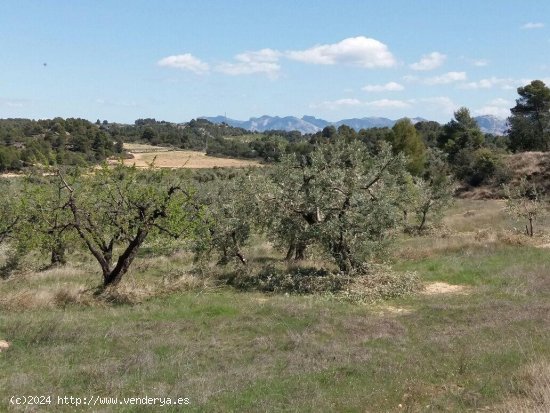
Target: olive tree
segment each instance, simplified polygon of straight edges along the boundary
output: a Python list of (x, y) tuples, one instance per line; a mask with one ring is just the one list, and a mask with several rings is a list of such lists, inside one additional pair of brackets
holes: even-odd
[(0, 268), (0, 278), (8, 278), (14, 270), (18, 267), (22, 253), (21, 249), (17, 245), (16, 238), (20, 224), (23, 220), (20, 211), (22, 197), (18, 196), (19, 189), (16, 182), (11, 179), (0, 178), (0, 190), (3, 194), (0, 198), (0, 244), (8, 244), (8, 249), (7, 260)]
[(142, 171), (120, 165), (114, 168), (103, 167), (85, 175), (66, 177), (59, 173), (59, 179), (67, 195), (66, 207), (70, 212), (70, 223), (100, 266), (103, 277), (103, 287), (116, 286), (128, 270), (140, 248), (148, 237), (161, 236), (180, 237), (193, 234), (197, 216), (200, 212), (192, 202), (193, 193), (186, 181), (172, 173), (150, 169)]
[(423, 178), (415, 177), (413, 186), (410, 191), (411, 195), (409, 205), (413, 212), (415, 217), (415, 230), (419, 232), (424, 230), (428, 217), (430, 217), (433, 222), (437, 222), (442, 216), (443, 210), (452, 204), (455, 187), (449, 166), (444, 159), (444, 155), (439, 151), (435, 149), (431, 149), (428, 154), (428, 158), (425, 172)]
[(403, 183), (409, 175), (406, 169), (406, 160), (402, 154), (393, 154), (390, 145), (383, 145), (380, 151), (374, 156), (362, 142), (337, 139), (332, 142), (318, 145), (308, 156), (286, 155), (274, 169), (270, 177), (271, 185), (265, 196), (266, 213), (273, 213), (286, 221), (273, 226), (274, 235), (280, 239), (290, 241), (290, 245), (299, 242), (306, 246), (316, 242), (334, 261), (342, 273), (350, 273), (362, 266), (377, 252), (381, 251), (392, 234), (401, 222)]
[(534, 235), (533, 222), (536, 218), (544, 212), (542, 202), (542, 198), (537, 186), (533, 183), (528, 182), (525, 178), (522, 178), (517, 186), (505, 185), (504, 190), (507, 200), (507, 210), (511, 215), (517, 219), (523, 219), (527, 220), (526, 229), (526, 234), (532, 237)]
[(226, 179), (216, 179), (201, 184), (198, 189), (196, 199), (197, 203), (202, 206), (203, 212), (202, 217), (201, 236), (196, 238), (194, 245), (197, 261), (215, 254), (219, 255), (219, 264), (227, 264), (233, 259), (246, 266), (248, 260), (243, 249), (248, 243), (252, 232), (259, 218), (255, 193), (262, 188), (259, 175), (243, 174), (237, 177)]
[(20, 213), (23, 218), (20, 223), (16, 238), (18, 244), (22, 250), (38, 249), (50, 255), (50, 267), (66, 264), (66, 253), (70, 245), (74, 245), (78, 238), (74, 233), (71, 221), (70, 211), (65, 207), (68, 201), (68, 195), (63, 184), (56, 176), (46, 175), (40, 174), (26, 177), (22, 192), (22, 200)]
[(0, 178), (0, 190), (3, 194), (0, 198), (0, 245), (11, 238), (20, 219), (20, 215), (17, 208), (18, 200), (14, 189), (14, 185), (12, 181), (8, 179)]

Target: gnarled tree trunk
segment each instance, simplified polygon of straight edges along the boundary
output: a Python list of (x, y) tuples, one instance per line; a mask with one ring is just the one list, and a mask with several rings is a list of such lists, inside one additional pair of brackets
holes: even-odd
[(139, 229), (135, 237), (131, 241), (126, 249), (120, 256), (114, 268), (107, 272), (103, 272), (104, 281), (103, 285), (104, 287), (115, 286), (119, 283), (137, 254), (139, 248), (145, 239), (148, 233), (148, 231), (144, 229)]

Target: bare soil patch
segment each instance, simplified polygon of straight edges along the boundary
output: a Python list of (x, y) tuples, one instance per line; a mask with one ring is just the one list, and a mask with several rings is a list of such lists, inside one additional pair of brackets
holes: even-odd
[(127, 159), (123, 160), (124, 165), (130, 166), (134, 165), (139, 168), (147, 168), (154, 162), (154, 167), (161, 168), (180, 168), (199, 169), (219, 167), (225, 167), (232, 168), (255, 166), (260, 166), (259, 162), (251, 160), (244, 160), (228, 158), (220, 158), (208, 156), (205, 153), (193, 151), (184, 151), (179, 150), (175, 151), (137, 152), (132, 152), (134, 159)]
[(395, 307), (395, 306), (388, 305), (382, 307), (380, 313), (380, 315), (388, 315), (386, 314), (393, 315), (407, 315), (412, 313), (413, 311), (412, 309), (408, 308)]
[(467, 294), (469, 293), (469, 288), (463, 285), (454, 285), (443, 282), (435, 282), (426, 285), (423, 293), (427, 295), (448, 294), (450, 293)]

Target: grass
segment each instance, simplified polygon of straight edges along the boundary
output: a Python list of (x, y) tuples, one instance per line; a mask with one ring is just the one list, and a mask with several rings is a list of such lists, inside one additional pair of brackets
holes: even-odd
[[(123, 300), (82, 303), (69, 299), (51, 303), (48, 299), (25, 306), (17, 302), (5, 307), (1, 300), (26, 290), (60, 291), (93, 286), (97, 280), (92, 263), (82, 260), (78, 266), (41, 273), (31, 273), (0, 283), (0, 339), (11, 341), (11, 349), (0, 354), (0, 411), (7, 409), (9, 396), (27, 394), (174, 397), (190, 397), (190, 407), (163, 407), (161, 411), (294, 411), (393, 412), (490, 410), (499, 412), (548, 411), (550, 374), (550, 251), (531, 245), (531, 239), (517, 243), (493, 234), (500, 222), (498, 204), (476, 204), (479, 218), (474, 227), (493, 233), (480, 237), (460, 218), (470, 206), (459, 203), (448, 215), (449, 234), (443, 238), (425, 237), (401, 239), (392, 257), (394, 269), (417, 271), (423, 281), (468, 285), (467, 294), (419, 294), (372, 304), (351, 303), (323, 296), (247, 293), (217, 286), (186, 274), (191, 257), (180, 253), (165, 257), (140, 257), (126, 282), (128, 290), (143, 291), (144, 298), (126, 305)], [(116, 407), (102, 406), (87, 410), (100, 411), (152, 411), (151, 406)], [(76, 411), (72, 406), (51, 406), (42, 411)], [(180, 289), (165, 289), (176, 280), (183, 280)], [(440, 248), (437, 239), (449, 243)], [(154, 294), (144, 293), (154, 287)]]

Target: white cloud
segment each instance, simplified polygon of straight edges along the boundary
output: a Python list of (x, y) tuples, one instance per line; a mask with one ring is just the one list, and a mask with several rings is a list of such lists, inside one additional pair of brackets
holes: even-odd
[(508, 118), (510, 115), (510, 110), (507, 108), (502, 107), (498, 106), (487, 105), (487, 106), (482, 107), (474, 111), (474, 115), (478, 116), (483, 115), (492, 115), (496, 116), (500, 118)]
[(508, 100), (501, 98), (496, 98), (486, 103), (488, 104), (474, 111), (474, 115), (493, 115), (502, 118), (506, 118), (510, 116), (510, 108), (513, 104)]
[(0, 106), (4, 106), (10, 108), (22, 108), (28, 101), (21, 99), (6, 99), (0, 98)]
[(377, 108), (405, 108), (410, 106), (410, 103), (404, 101), (398, 100), (384, 99), (380, 99), (382, 100), (378, 100), (366, 102), (365, 101), (365, 105)]
[(404, 86), (396, 82), (388, 82), (388, 83), (381, 85), (367, 85), (362, 88), (362, 90), (369, 92), (373, 92), (394, 91), (400, 91), (404, 90)]
[(442, 75), (429, 78), (425, 79), (423, 83), (430, 85), (436, 85), (447, 84), (460, 81), (463, 81), (467, 79), (466, 72), (458, 72), (452, 71), (454, 72), (448, 72)]
[(419, 81), (419, 77), (418, 76), (410, 75), (406, 75), (401, 78), (406, 82), (410, 83)]
[(106, 100), (102, 98), (97, 98), (94, 102), (100, 105), (112, 106), (125, 107), (138, 107), (141, 105), (135, 101), (118, 101)]
[(477, 59), (472, 61), (473, 65), (477, 67), (484, 67), (488, 65), (489, 63), (490, 62), (486, 59)]
[(159, 66), (175, 68), (183, 70), (188, 70), (193, 72), (197, 74), (202, 74), (208, 72), (210, 66), (196, 57), (189, 53), (184, 53), (186, 54), (168, 56), (158, 61), (157, 63)]
[(278, 76), (281, 68), (278, 62), (281, 55), (279, 51), (267, 48), (256, 51), (251, 51), (242, 53), (235, 56), (235, 63), (226, 62), (222, 63), (215, 68), (220, 72), (230, 75), (264, 74), (273, 79)]
[(433, 52), (427, 55), (423, 55), (421, 59), (417, 62), (410, 65), (411, 69), (419, 71), (423, 71), (432, 70), (442, 65), (446, 58), (446, 55), (442, 54), (438, 52)]
[(391, 67), (396, 65), (396, 60), (385, 44), (375, 39), (359, 36), (360, 37), (347, 38), (338, 43), (333, 44), (317, 45), (309, 49), (298, 51), (290, 51), (286, 54), (288, 58), (307, 63), (325, 65), (345, 64), (367, 68), (386, 67)]
[(419, 99), (418, 102), (423, 104), (423, 106), (427, 106), (429, 109), (441, 112), (447, 115), (452, 115), (459, 107), (453, 100), (448, 97), (443, 96), (434, 97), (424, 98)]
[(333, 110), (343, 107), (348, 107), (359, 106), (363, 104), (360, 100), (353, 98), (344, 98), (331, 101), (324, 101), (318, 104), (313, 104), (309, 106), (312, 108), (324, 108), (328, 109)]
[(401, 78), (406, 82), (411, 83), (419, 83), (429, 85), (439, 85), (448, 84), (461, 81), (465, 81), (467, 78), (466, 72), (461, 72), (451, 71), (438, 76), (436, 76), (425, 78), (421, 78), (417, 76), (411, 75), (406, 75)]
[(382, 109), (393, 109), (398, 108), (398, 109), (410, 107), (410, 103), (405, 101), (398, 100), (384, 99), (369, 101), (362, 101), (358, 99), (354, 98), (343, 98), (339, 99), (330, 101), (324, 101), (318, 104), (313, 104), (309, 106), (312, 108), (322, 108), (326, 109), (333, 110), (350, 107), (356, 107), (360, 106), (377, 108)]
[(544, 23), (538, 22), (528, 22), (521, 26), (522, 29), (530, 30), (533, 29), (540, 29), (545, 27)]
[(511, 78), (498, 78), (493, 76), (493, 77), (482, 79), (478, 81), (466, 83), (461, 86), (462, 88), (467, 89), (489, 89), (495, 87), (500, 87), (503, 89), (512, 89), (518, 84), (518, 80), (515, 80)]
[(512, 102), (506, 99), (500, 98), (495, 98), (489, 102), (489, 105), (499, 106), (508, 107), (513, 104)]

